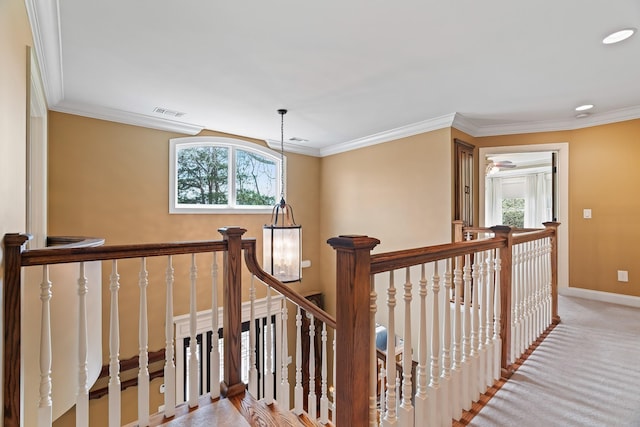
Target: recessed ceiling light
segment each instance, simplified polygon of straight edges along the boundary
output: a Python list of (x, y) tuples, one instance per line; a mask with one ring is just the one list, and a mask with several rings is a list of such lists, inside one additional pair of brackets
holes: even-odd
[(605, 37), (602, 42), (605, 44), (612, 44), (620, 42), (629, 38), (635, 33), (636, 29), (634, 28), (625, 28), (627, 29), (620, 30), (610, 34)]
[(575, 111), (585, 111), (593, 108), (595, 106), (592, 104), (583, 104), (585, 105), (581, 105), (575, 108)]
[(586, 118), (586, 117), (590, 116), (590, 113), (584, 112), (582, 113), (580, 113), (575, 116), (578, 119), (582, 118)]

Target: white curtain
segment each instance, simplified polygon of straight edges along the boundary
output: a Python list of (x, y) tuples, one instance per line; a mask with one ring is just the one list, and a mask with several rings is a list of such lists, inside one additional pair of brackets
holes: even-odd
[(502, 224), (502, 178), (496, 177), (487, 177), (486, 181), (485, 218), (485, 226), (489, 227)]
[(545, 173), (539, 173), (525, 176), (525, 205), (524, 228), (541, 228), (543, 222), (550, 221), (549, 215), (551, 204), (551, 192), (547, 185)]

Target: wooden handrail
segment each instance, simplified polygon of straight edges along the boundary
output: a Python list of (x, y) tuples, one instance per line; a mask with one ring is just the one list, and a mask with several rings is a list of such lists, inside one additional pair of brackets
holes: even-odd
[(243, 239), (242, 247), (244, 251), (245, 262), (250, 272), (256, 276), (260, 280), (277, 291), (290, 301), (299, 306), (319, 320), (327, 324), (328, 327), (336, 329), (336, 319), (308, 300), (301, 295), (279, 281), (271, 275), (265, 272), (260, 266), (257, 261), (256, 254), (256, 243), (255, 239)]
[(22, 255), (21, 266), (27, 266), (44, 265), (66, 263), (95, 261), (173, 255), (221, 251), (227, 251), (227, 243), (223, 241), (190, 241), (192, 242), (158, 243), (102, 246), (96, 247), (77, 246), (69, 247), (54, 247), (24, 251)]
[(504, 238), (495, 237), (490, 239), (459, 242), (445, 244), (399, 251), (377, 254), (371, 256), (371, 273), (375, 274), (435, 261), (464, 255), (470, 253), (498, 248), (502, 248), (506, 246)]

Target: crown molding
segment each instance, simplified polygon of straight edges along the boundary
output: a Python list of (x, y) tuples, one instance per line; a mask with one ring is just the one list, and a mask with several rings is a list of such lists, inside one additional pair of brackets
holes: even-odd
[(204, 126), (169, 120), (163, 118), (155, 117), (108, 108), (89, 105), (72, 103), (64, 101), (50, 108), (54, 111), (109, 121), (138, 126), (190, 135), (195, 135), (199, 133), (203, 130)]
[(62, 59), (61, 37), (59, 21), (59, 5), (58, 0), (26, 0), (25, 4), (32, 33), (35, 53), (40, 69), (41, 76), (47, 102), (49, 106), (58, 104), (63, 98), (64, 93)]
[(573, 118), (565, 120), (559, 120), (532, 122), (525, 122), (502, 125), (496, 125), (476, 126), (476, 131), (470, 135), (477, 137), (505, 135), (557, 131), (573, 130), (631, 120), (640, 118), (640, 106), (636, 106), (602, 113), (597, 113), (584, 118), (579, 119)]
[[(317, 157), (321, 157), (321, 153), (319, 149), (299, 144), (285, 142), (282, 144), (285, 152), (289, 152), (293, 153), (300, 154)], [(273, 150), (280, 152), (281, 148), (281, 141), (278, 141), (269, 139), (265, 139), (267, 146)]]
[(467, 134), (475, 137), (478, 131), (478, 126), (460, 113), (454, 113), (454, 118), (451, 127), (455, 128)]
[(383, 143), (419, 134), (444, 128), (451, 127), (455, 117), (455, 113), (450, 114), (403, 126), (349, 141), (328, 146), (319, 150), (322, 157), (349, 151)]

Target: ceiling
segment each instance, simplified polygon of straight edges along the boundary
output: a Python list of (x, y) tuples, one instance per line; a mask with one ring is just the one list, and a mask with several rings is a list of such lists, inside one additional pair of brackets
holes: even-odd
[[(640, 34), (616, 45), (602, 45), (602, 38), (610, 32), (628, 27), (640, 28), (640, 0), (542, 0), (535, 2), (515, 2), (510, 0), (402, 1), (361, 0), (273, 1), (68, 0), (60, 1), (26, 0), (49, 106), (52, 110), (192, 134), (205, 128), (248, 137), (280, 142), (280, 118), (276, 109), (285, 108), (285, 142), (288, 150), (315, 155), (327, 155), (451, 125), (474, 136), (571, 129), (640, 117)], [(595, 105), (591, 115), (577, 120), (575, 107), (588, 102)], [(153, 112), (158, 107), (185, 114), (177, 116)]]

